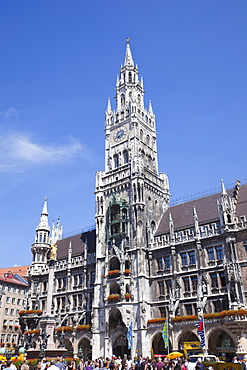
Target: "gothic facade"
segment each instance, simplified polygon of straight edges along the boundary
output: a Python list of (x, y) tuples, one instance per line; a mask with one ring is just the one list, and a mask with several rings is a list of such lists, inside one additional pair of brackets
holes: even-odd
[[(155, 116), (150, 102), (147, 110), (144, 105), (144, 92), (143, 81), (133, 60), (129, 43), (127, 43), (125, 58), (116, 86), (116, 108), (112, 109), (109, 99), (105, 116), (105, 169), (96, 173), (95, 195), (96, 207), (96, 229), (63, 240), (60, 221), (50, 229), (48, 220), (47, 201), (45, 201), (32, 250), (33, 261), (29, 271), (30, 286), (27, 309), (40, 310), (45, 315), (47, 308), (47, 300), (51, 299), (51, 311), (56, 323), (56, 345), (59, 346), (59, 333), (65, 333), (66, 347), (69, 355), (82, 352), (84, 356), (96, 357), (129, 354), (133, 357), (138, 354), (147, 355), (165, 351), (161, 333), (166, 319), (169, 327), (169, 349), (181, 350), (185, 342), (198, 341), (196, 326), (197, 316), (204, 314), (206, 333), (206, 347), (210, 352), (226, 358), (235, 353), (247, 353), (246, 328), (247, 261), (246, 257), (247, 241), (247, 186), (237, 182), (234, 189), (226, 192), (223, 181), (221, 193), (174, 206), (169, 206), (169, 184), (167, 174), (158, 172)], [(50, 260), (54, 261), (54, 277), (50, 282), (48, 273)], [(131, 348), (128, 350), (127, 333), (129, 326), (133, 329)], [(52, 298), (46, 296), (50, 286)]]

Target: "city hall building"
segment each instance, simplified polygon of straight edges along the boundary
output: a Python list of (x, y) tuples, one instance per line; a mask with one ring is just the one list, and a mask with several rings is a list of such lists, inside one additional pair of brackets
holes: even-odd
[[(105, 115), (105, 169), (96, 173), (95, 194), (96, 211), (95, 218), (96, 228), (68, 238), (63, 238), (60, 220), (50, 230), (46, 199), (32, 248), (33, 260), (28, 272), (30, 288), (27, 299), (27, 306), (21, 318), (24, 337), (35, 328), (32, 320), (28, 320), (28, 315), (36, 316), (35, 326), (39, 328), (39, 318), (47, 314), (47, 301), (51, 299), (52, 314), (55, 321), (55, 342), (58, 347), (61, 333), (65, 334), (65, 343), (68, 355), (81, 355), (92, 358), (129, 355), (133, 357), (137, 355), (150, 356), (156, 353), (165, 353), (162, 331), (166, 321), (168, 327), (169, 349), (182, 351), (186, 343), (199, 341), (196, 324), (200, 315), (204, 316), (206, 350), (228, 360), (236, 353), (242, 354), (247, 353), (247, 308), (246, 304), (247, 286), (247, 185), (243, 185), (238, 181), (233, 189), (227, 191), (222, 180), (221, 192), (187, 202), (171, 206), (168, 174), (159, 172), (155, 116), (151, 103), (145, 109), (143, 82), (133, 60), (129, 43), (127, 41), (125, 58), (116, 86), (116, 107), (112, 108), (109, 98)], [(49, 281), (49, 260), (54, 260), (54, 277)], [(132, 326), (131, 344), (127, 342), (127, 333)], [(32, 346), (39, 346), (34, 334)]]

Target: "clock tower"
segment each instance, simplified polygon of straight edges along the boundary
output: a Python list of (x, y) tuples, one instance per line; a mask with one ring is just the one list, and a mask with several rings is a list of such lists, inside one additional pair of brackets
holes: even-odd
[[(116, 82), (116, 107), (113, 111), (109, 98), (105, 116), (105, 171), (97, 171), (95, 188), (96, 202), (96, 276), (94, 293), (93, 316), (93, 358), (99, 356), (103, 347), (106, 356), (129, 353), (123, 338), (122, 343), (117, 335), (128, 334), (123, 332), (132, 322), (134, 335), (133, 350), (139, 350), (142, 354), (142, 348), (148, 345), (145, 335), (146, 316), (150, 315), (149, 296), (148, 298), (150, 270), (149, 250), (152, 244), (154, 234), (164, 211), (169, 205), (169, 188), (167, 174), (158, 172), (155, 116), (150, 101), (147, 110), (144, 105), (144, 94), (143, 79), (139, 77), (139, 71), (133, 60), (128, 38), (127, 40), (125, 58)], [(118, 301), (114, 303), (117, 308), (113, 311), (112, 302), (110, 297), (115, 297)], [(121, 323), (121, 330), (117, 331), (113, 322)], [(125, 296), (130, 296), (130, 300), (126, 301)]]

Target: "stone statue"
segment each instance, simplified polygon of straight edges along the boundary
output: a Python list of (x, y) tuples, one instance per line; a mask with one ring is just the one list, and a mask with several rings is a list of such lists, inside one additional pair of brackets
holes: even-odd
[(41, 341), (40, 348), (42, 349), (46, 349), (47, 347), (48, 337), (49, 339), (50, 335), (47, 335), (45, 331), (42, 331), (41, 336)]
[(65, 348), (65, 334), (63, 331), (59, 336), (59, 343), (60, 341), (58, 348)]

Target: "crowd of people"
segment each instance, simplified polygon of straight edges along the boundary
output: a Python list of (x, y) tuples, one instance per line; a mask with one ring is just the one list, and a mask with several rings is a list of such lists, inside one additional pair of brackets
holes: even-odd
[[(122, 358), (113, 356), (111, 359), (107, 358), (106, 359), (100, 358), (93, 361), (89, 359), (72, 359), (68, 361), (61, 357), (56, 360), (51, 360), (44, 358), (38, 361), (35, 366), (35, 370), (97, 370), (97, 368), (101, 370), (205, 370), (201, 358), (198, 358), (196, 363), (191, 362), (190, 359), (178, 358), (172, 360), (157, 358), (159, 359), (151, 359), (148, 357), (137, 356), (133, 361), (130, 356)], [(29, 366), (28, 361), (25, 360), (18, 369), (12, 361), (0, 362), (0, 370), (34, 370), (34, 366)], [(240, 359), (236, 357), (233, 358), (232, 363), (241, 363), (241, 370), (247, 370), (247, 355)], [(206, 370), (214, 370), (210, 365)]]

